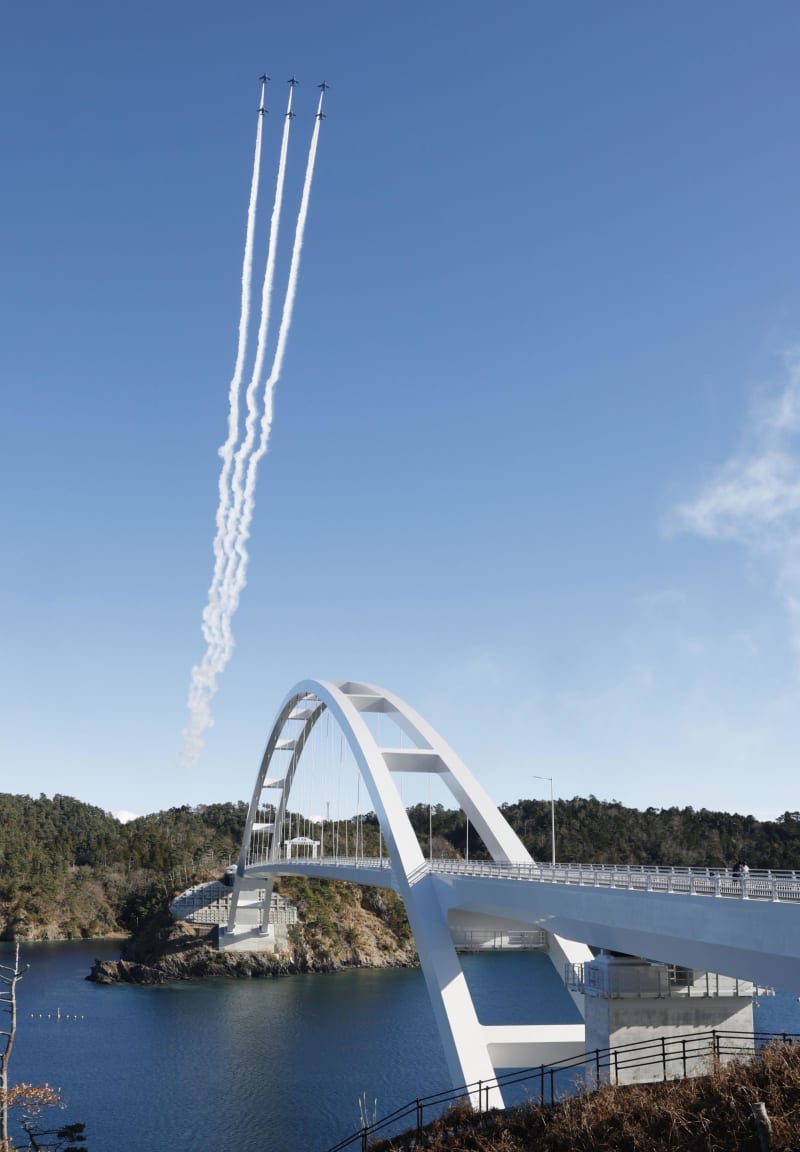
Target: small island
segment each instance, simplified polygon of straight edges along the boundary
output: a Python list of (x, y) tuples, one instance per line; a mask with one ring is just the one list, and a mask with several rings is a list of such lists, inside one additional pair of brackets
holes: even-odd
[[(284, 920), (273, 951), (219, 950), (219, 924), (192, 923), (190, 919), (175, 919), (170, 907), (157, 908), (123, 945), (119, 961), (96, 960), (88, 978), (99, 983), (163, 984), (170, 981), (224, 976), (237, 977), (274, 977), (305, 973), (321, 973), (356, 967), (387, 968), (417, 965), (416, 951), (401, 900), (392, 892), (335, 882), (292, 877), (283, 879), (273, 901), (293, 914)], [(213, 882), (198, 886), (204, 892), (205, 902), (196, 901), (203, 913), (219, 904), (219, 890), (225, 891), (223, 884)], [(180, 910), (180, 899), (170, 905)]]

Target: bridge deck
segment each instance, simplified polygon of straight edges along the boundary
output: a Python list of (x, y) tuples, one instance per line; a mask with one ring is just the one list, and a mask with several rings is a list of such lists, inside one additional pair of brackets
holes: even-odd
[[(751, 871), (746, 877), (705, 869), (591, 865), (549, 865), (448, 860), (424, 862), (408, 879), (412, 892), (427, 876), (435, 881), (437, 901), (441, 916), (454, 909), (505, 917), (543, 928), (559, 937), (590, 946), (737, 977), (800, 994), (800, 874), (796, 872)], [(246, 879), (281, 873), (296, 873), (393, 888), (396, 882), (389, 860), (377, 858), (282, 860), (247, 867)]]
[[(723, 869), (622, 865), (570, 864), (554, 865), (531, 862), (501, 863), (488, 861), (434, 860), (425, 864), (425, 869), (440, 874), (599, 888), (724, 898), (800, 902), (800, 871), (751, 870), (745, 877)], [(304, 859), (251, 861), (247, 868), (246, 875), (295, 872), (308, 875), (340, 869), (351, 873), (364, 871), (363, 881), (380, 886), (390, 886), (391, 862), (385, 857), (321, 857)]]

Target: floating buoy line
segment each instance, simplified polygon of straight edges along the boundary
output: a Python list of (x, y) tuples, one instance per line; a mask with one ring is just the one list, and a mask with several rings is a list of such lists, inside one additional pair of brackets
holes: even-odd
[(49, 1020), (59, 1021), (63, 1020), (72, 1021), (85, 1021), (85, 1015), (77, 1013), (66, 1013), (61, 1011), (60, 1007), (53, 1012), (30, 1012), (30, 1019)]

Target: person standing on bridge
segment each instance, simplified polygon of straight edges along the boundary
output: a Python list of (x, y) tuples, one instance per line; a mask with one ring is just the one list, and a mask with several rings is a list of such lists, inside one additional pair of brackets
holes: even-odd
[(746, 862), (738, 862), (733, 871), (734, 877), (739, 879), (741, 893), (744, 896), (746, 892), (747, 879), (749, 875), (749, 867)]

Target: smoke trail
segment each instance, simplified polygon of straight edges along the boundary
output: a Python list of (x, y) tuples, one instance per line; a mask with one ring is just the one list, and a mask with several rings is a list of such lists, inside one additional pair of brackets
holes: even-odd
[(218, 487), (219, 495), (216, 516), (216, 533), (213, 547), (215, 562), (208, 604), (203, 614), (203, 633), (208, 644), (213, 641), (218, 615), (214, 609), (224, 568), (223, 536), (227, 510), (230, 502), (230, 478), (234, 449), (239, 434), (239, 396), (243, 377), (247, 346), (250, 314), (254, 239), (261, 160), (264, 114), (264, 102), (266, 82), (262, 80), (248, 211), (242, 271), (242, 287), (237, 352), (234, 371), (229, 388), (228, 434), (225, 442), (218, 452), (223, 460)]
[[(245, 438), (235, 455), (233, 482), (222, 509), (222, 532), (218, 514), (215, 547), (215, 573), (204, 618), (207, 649), (200, 664), (193, 668), (189, 696), (190, 722), (185, 731), (181, 762), (188, 765), (196, 763), (202, 748), (202, 735), (213, 724), (210, 704), (217, 687), (217, 679), (232, 655), (233, 641), (230, 624), (244, 586), (247, 562), (246, 542), (253, 513), (257, 466), (267, 449), (272, 422), (274, 389), (279, 378), (291, 323), (304, 233), (321, 121), (324, 92), (320, 98), (308, 158), (300, 208), (297, 221), (286, 292), (272, 367), (264, 388), (264, 407), (258, 448), (252, 452), (257, 417), (256, 392), (264, 358), (274, 275), (275, 251), (283, 191), (292, 98), (291, 90), (282, 143), (262, 298), (262, 309), (255, 364), (247, 392), (247, 417)], [(240, 484), (246, 463), (247, 469), (244, 490)], [(231, 466), (229, 462), (226, 479), (230, 478)], [(219, 554), (219, 571), (216, 561)]]
[(235, 548), (236, 555), (227, 568), (222, 593), (225, 611), (230, 619), (237, 607), (242, 590), (245, 586), (248, 555), (246, 546), (255, 505), (255, 493), (258, 465), (268, 448), (273, 418), (275, 388), (279, 379), (292, 320), (294, 304), (321, 122), (324, 91), (320, 97), (308, 157), (300, 208), (297, 220), (286, 293), (271, 371), (264, 388), (264, 409), (261, 422), (261, 433), (258, 448), (249, 457), (241, 520), (236, 533)]
[[(244, 438), (236, 453), (232, 485), (232, 506), (228, 509), (224, 545), (226, 569), (230, 567), (244, 498), (242, 483), (246, 465), (255, 443), (259, 409), (259, 391), (266, 353), (275, 269), (276, 252), (279, 232), (288, 146), (292, 116), (293, 87), (290, 87), (288, 104), (284, 125), (276, 183), (275, 196), (271, 220), (268, 253), (262, 292), (261, 315), (258, 333), (256, 354), (251, 376), (246, 393), (247, 412)], [(223, 608), (224, 625), (228, 625), (228, 638), (232, 641), (229, 630), (230, 616)]]
[(237, 352), (234, 370), (229, 389), (228, 431), (226, 440), (219, 450), (222, 462), (218, 487), (218, 505), (215, 518), (214, 567), (202, 628), (207, 650), (200, 664), (193, 667), (188, 700), (190, 724), (184, 732), (185, 746), (181, 754), (181, 761), (193, 763), (199, 753), (199, 735), (211, 725), (209, 701), (216, 690), (215, 655), (222, 641), (223, 618), (219, 605), (219, 594), (225, 567), (224, 536), (227, 514), (231, 499), (230, 479), (239, 432), (239, 399), (247, 348), (250, 317), (254, 243), (262, 148), (266, 81), (262, 79), (248, 209), (242, 272), (242, 285)]
[[(235, 527), (240, 515), (243, 497), (242, 480), (245, 462), (253, 448), (258, 417), (258, 388), (264, 363), (271, 304), (291, 119), (293, 88), (290, 89), (282, 140), (270, 226), (267, 260), (262, 288), (261, 309), (255, 360), (246, 393), (246, 409), (245, 434), (233, 458), (233, 476), (218, 509), (216, 538), (214, 543), (215, 567), (207, 605), (203, 613), (204, 626), (203, 631), (207, 649), (199, 665), (193, 668), (189, 699), (190, 724), (185, 733), (186, 744), (181, 760), (194, 763), (201, 749), (201, 735), (211, 726), (210, 699), (216, 693), (217, 677), (225, 668), (233, 652), (233, 638), (230, 625), (231, 613), (226, 610), (222, 594), (224, 579), (233, 549)], [(229, 458), (226, 479), (230, 479), (231, 467)]]

